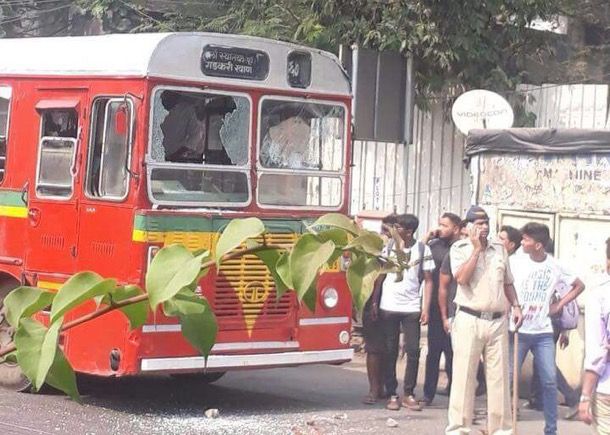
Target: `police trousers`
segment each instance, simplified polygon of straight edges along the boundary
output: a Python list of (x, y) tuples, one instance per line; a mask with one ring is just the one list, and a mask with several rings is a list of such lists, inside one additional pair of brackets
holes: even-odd
[(481, 319), (474, 316), (458, 310), (452, 327), (453, 361), (453, 376), (448, 413), (448, 425), (444, 433), (450, 435), (458, 435), (474, 433), (472, 425), (474, 411), (475, 391), (477, 383), (477, 370), (481, 355), (483, 356), (487, 381), (487, 392), (488, 416), (487, 427), (489, 435), (512, 435), (512, 424), (509, 379), (509, 364), (508, 323), (506, 316), (492, 320)]

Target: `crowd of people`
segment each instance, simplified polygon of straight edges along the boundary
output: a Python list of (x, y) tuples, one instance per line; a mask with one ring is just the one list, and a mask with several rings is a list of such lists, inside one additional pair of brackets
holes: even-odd
[[(586, 355), (582, 394), (572, 388), (555, 364), (557, 342), (562, 348), (568, 345), (568, 331), (577, 328), (579, 311), (576, 299), (585, 289), (584, 283), (555, 258), (549, 227), (533, 221), (518, 229), (508, 226), (501, 227), (497, 237), (490, 238), (489, 217), (483, 208), (473, 205), (463, 219), (453, 213), (445, 213), (439, 218), (438, 227), (418, 241), (415, 236), (420, 221), (412, 214), (390, 215), (382, 220), (382, 229), (387, 241), (382, 257), (392, 257), (401, 251), (409, 266), (404, 271), (382, 275), (377, 280), (363, 313), (363, 333), (367, 354), (367, 370), (370, 389), (363, 402), (370, 404), (383, 400), (387, 409), (397, 411), (403, 407), (413, 411), (422, 411), (433, 402), (437, 394), (449, 395), (447, 434), (473, 434), (475, 396), (487, 395), (487, 426), (481, 434), (512, 434), (518, 411), (511, 402), (513, 373), (519, 373), (528, 353), (532, 353), (534, 369), (528, 406), (544, 412), (544, 434), (557, 434), (558, 389), (570, 408), (565, 418), (578, 416), (587, 423), (593, 423), (598, 434), (610, 434), (610, 366), (606, 362), (610, 345), (610, 279), (592, 294), (586, 310)], [(427, 324), (427, 351), (422, 395), (417, 398), (416, 391), (419, 370), (421, 329)], [(396, 369), (400, 347), (399, 338), (402, 332), (406, 359), (402, 396), (398, 392)], [(447, 387), (438, 391), (441, 355), (444, 355)], [(610, 275), (610, 238), (607, 242), (608, 271)]]

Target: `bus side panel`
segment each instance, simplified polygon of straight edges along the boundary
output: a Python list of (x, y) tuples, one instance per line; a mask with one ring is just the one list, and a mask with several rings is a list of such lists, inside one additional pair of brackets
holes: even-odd
[[(15, 277), (20, 279), (25, 258), (25, 247), (24, 236), (28, 228), (28, 211), (26, 205), (27, 196), (25, 192), (30, 175), (26, 168), (33, 166), (32, 159), (36, 157), (35, 143), (31, 143), (27, 134), (29, 130), (34, 129), (37, 133), (38, 123), (35, 117), (35, 111), (26, 111), (23, 102), (23, 97), (27, 94), (22, 83), (17, 80), (5, 78), (0, 80), (1, 85), (11, 86), (12, 93), (8, 116), (8, 125), (5, 168), (4, 178), (0, 184), (0, 270)], [(17, 270), (16, 266), (22, 270)]]
[[(120, 201), (113, 201), (87, 195), (86, 184), (91, 138), (83, 138), (81, 149), (81, 185), (79, 215), (79, 233), (77, 263), (77, 271), (93, 271), (105, 278), (116, 278), (119, 285), (134, 284), (143, 288), (143, 275), (147, 252), (143, 245), (133, 242), (135, 209), (139, 207), (149, 208), (150, 204), (146, 201), (145, 176), (143, 163), (148, 131), (146, 127), (148, 114), (145, 102), (146, 84), (144, 80), (102, 79), (89, 82), (89, 113), (93, 113), (92, 106), (98, 97), (120, 97), (128, 94), (134, 106), (135, 128), (131, 150), (129, 185), (127, 197)], [(137, 355), (140, 344), (140, 330), (131, 331), (127, 317), (121, 311), (115, 311), (69, 331), (66, 337), (68, 358), (76, 371), (98, 375), (117, 375), (134, 374), (138, 371)], [(95, 310), (94, 303), (87, 303), (70, 312), (71, 319)]]

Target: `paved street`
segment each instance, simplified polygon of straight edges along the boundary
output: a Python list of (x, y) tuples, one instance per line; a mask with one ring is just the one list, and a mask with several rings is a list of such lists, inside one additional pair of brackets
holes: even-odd
[[(83, 405), (79, 405), (62, 396), (53, 394), (18, 394), (0, 390), (0, 433), (5, 435), (48, 434), (297, 434), (441, 434), (445, 423), (447, 398), (440, 396), (434, 406), (419, 413), (403, 410), (396, 412), (386, 411), (381, 404), (373, 407), (361, 404), (360, 400), (367, 387), (362, 355), (358, 355), (352, 363), (342, 366), (314, 366), (298, 368), (229, 373), (214, 385), (202, 386), (192, 382), (178, 381), (168, 377), (153, 377), (116, 380), (108, 379), (100, 380), (88, 379), (82, 382)], [(534, 434), (542, 432), (542, 413), (523, 410), (519, 434)], [(591, 433), (582, 423), (561, 421), (559, 434), (576, 435)], [(218, 419), (207, 419), (203, 412), (209, 408), (218, 408), (220, 414)], [(389, 416), (398, 422), (398, 428), (390, 428), (385, 425)]]

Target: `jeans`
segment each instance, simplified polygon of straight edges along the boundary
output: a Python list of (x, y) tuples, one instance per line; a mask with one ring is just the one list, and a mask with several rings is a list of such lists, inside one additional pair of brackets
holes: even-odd
[[(559, 392), (565, 397), (566, 404), (570, 407), (578, 406), (580, 394), (580, 389), (576, 390), (571, 387), (558, 367), (556, 365), (557, 381), (557, 387)], [(539, 384), (538, 374), (535, 368), (534, 368), (533, 372), (530, 397), (534, 399), (538, 403), (542, 403), (542, 396)], [(559, 338), (559, 332), (554, 332), (554, 341), (556, 345)]]
[(399, 338), (401, 330), (405, 333), (405, 349), (407, 356), (407, 361), (404, 379), (404, 392), (405, 396), (414, 395), (414, 390), (416, 386), (420, 353), (420, 313), (408, 313), (392, 312), (381, 310), (380, 314), (383, 326), (386, 346), (386, 352), (384, 358), (384, 381), (386, 393), (390, 395), (396, 395), (398, 384), (396, 376), (396, 365), (398, 357)]
[(432, 315), (432, 308), (428, 326), (428, 334), (427, 338), (428, 348), (428, 353), (426, 359), (426, 365), (425, 378), (423, 391), (425, 399), (433, 400), (437, 391), (438, 380), (439, 376), (439, 366), (441, 354), (444, 353), (445, 357), (445, 368), (448, 379), (448, 388), (450, 388), (452, 371), (451, 373), (453, 353), (450, 336), (445, 332), (440, 314), (438, 316)]
[[(518, 355), (519, 372), (528, 352), (531, 351), (534, 357), (534, 366), (539, 376), (540, 384), (540, 388), (542, 392), (543, 403), (543, 412), (545, 420), (544, 435), (555, 435), (557, 432), (557, 379), (555, 361), (555, 343), (552, 333), (544, 333), (540, 334), (519, 334)], [(512, 379), (513, 367), (512, 369), (513, 357), (510, 358), (511, 369), (510, 373)], [(510, 340), (511, 354), (514, 352), (513, 345), (513, 339)]]

